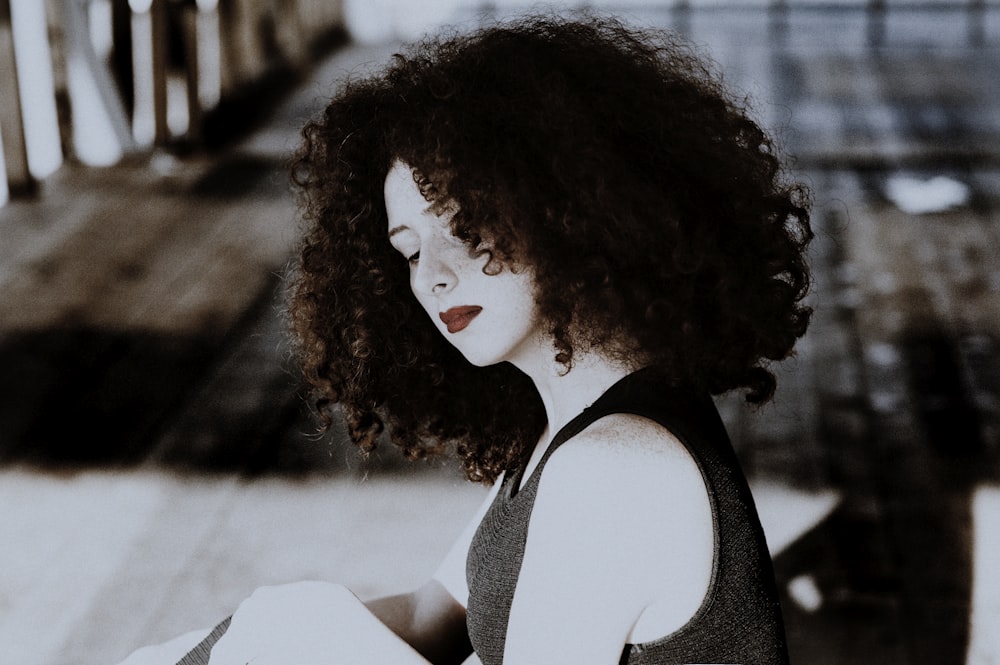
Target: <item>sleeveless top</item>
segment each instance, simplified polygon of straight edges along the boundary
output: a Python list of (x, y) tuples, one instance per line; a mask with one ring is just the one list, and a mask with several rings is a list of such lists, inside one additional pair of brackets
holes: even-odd
[(692, 618), (679, 630), (648, 643), (625, 644), (619, 664), (640, 665), (739, 663), (746, 665), (787, 665), (788, 661), (782, 617), (769, 554), (754, 502), (723, 424), (710, 397), (671, 387), (652, 367), (626, 376), (557, 433), (533, 473), (521, 487), (524, 465), (504, 477), (499, 493), (479, 526), (470, 547), (466, 570), (469, 593), (467, 621), (471, 643), (484, 665), (502, 664), (509, 614), (523, 558), (531, 512), (545, 464), (554, 451), (599, 418), (616, 413), (636, 414), (660, 424), (682, 442), (700, 467), (710, 498), (715, 543), (713, 570), (706, 597)]

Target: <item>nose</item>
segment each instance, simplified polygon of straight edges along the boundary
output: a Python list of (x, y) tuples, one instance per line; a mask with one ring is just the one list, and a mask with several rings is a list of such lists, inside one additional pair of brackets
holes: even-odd
[(412, 286), (414, 290), (431, 295), (439, 295), (445, 293), (453, 288), (457, 282), (457, 274), (441, 252), (429, 247), (424, 247), (421, 252), (417, 265), (412, 275)]

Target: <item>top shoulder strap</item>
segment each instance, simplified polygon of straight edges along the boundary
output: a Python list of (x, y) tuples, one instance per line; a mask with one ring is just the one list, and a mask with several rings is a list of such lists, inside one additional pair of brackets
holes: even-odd
[[(719, 435), (726, 439), (725, 429), (709, 396), (674, 385), (654, 367), (639, 370), (623, 378), (609, 388), (592, 404), (562, 427), (553, 438), (532, 475), (540, 475), (549, 457), (561, 446), (600, 418), (617, 413), (628, 413), (648, 418), (664, 427), (690, 448), (700, 440), (714, 438)], [(523, 466), (512, 480), (514, 492), (522, 484)]]

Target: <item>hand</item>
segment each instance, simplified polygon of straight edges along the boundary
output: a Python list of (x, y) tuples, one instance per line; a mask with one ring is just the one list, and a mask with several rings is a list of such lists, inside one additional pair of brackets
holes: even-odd
[(300, 582), (285, 585), (260, 588), (239, 606), (226, 633), (213, 647), (209, 665), (361, 665), (369, 665), (385, 663), (426, 665), (426, 660), (376, 619), (356, 596), (343, 586), (324, 582)]

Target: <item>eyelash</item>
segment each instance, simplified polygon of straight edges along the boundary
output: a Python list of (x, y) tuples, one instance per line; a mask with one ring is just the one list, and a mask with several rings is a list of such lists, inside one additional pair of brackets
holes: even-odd
[[(418, 251), (413, 254), (407, 257), (407, 261), (411, 266), (416, 265), (419, 261), (420, 252)], [(479, 252), (484, 251), (479, 248), (483, 247), (481, 242), (480, 245), (476, 247), (469, 246), (470, 252), (475, 256), (477, 256)], [(462, 245), (466, 244), (459, 241)]]

